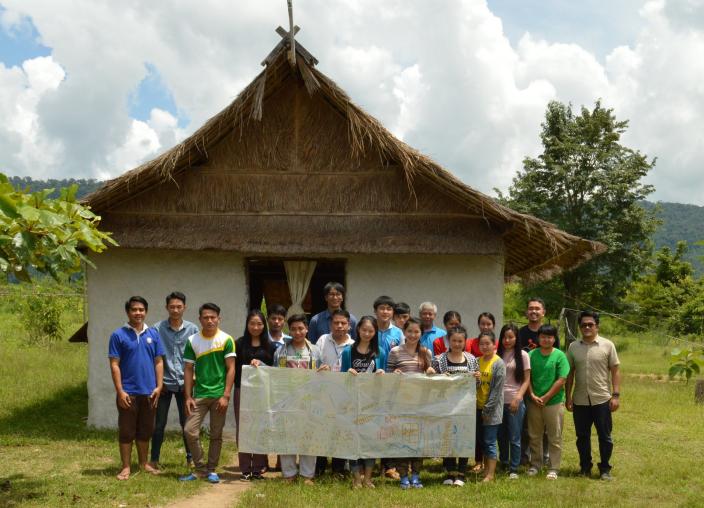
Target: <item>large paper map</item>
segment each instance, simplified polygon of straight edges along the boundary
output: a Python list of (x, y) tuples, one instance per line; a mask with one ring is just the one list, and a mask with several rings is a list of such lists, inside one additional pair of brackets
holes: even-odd
[(361, 374), (354, 376), (347, 373), (325, 372), (297, 369), (244, 366), (242, 371), (239, 442), (241, 452), (314, 455), (344, 458), (445, 457), (473, 457), (475, 444), (476, 385), (472, 376), (428, 376), (416, 374)]

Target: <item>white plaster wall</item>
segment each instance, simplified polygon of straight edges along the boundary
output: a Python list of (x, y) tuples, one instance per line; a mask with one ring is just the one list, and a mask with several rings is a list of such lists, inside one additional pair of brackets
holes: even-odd
[(496, 328), (497, 334), (502, 324), (503, 302), (503, 259), (502, 255), (482, 256), (395, 255), (391, 256), (354, 256), (347, 259), (347, 299), (346, 308), (358, 317), (365, 314), (373, 314), (372, 302), (380, 295), (388, 295), (396, 301), (402, 301), (411, 305), (411, 314), (418, 317), (418, 306), (425, 301), (432, 301), (438, 305), (437, 325), (442, 327), (442, 315), (449, 310), (456, 310), (460, 313), (470, 336), (476, 336), (478, 329), (476, 325), (477, 316), (484, 311), (490, 311), (497, 319)]
[[(123, 303), (132, 295), (142, 295), (149, 303), (147, 321), (149, 325), (166, 318), (165, 296), (175, 290), (184, 292), (187, 297), (187, 312), (185, 318), (197, 324), (197, 310), (200, 304), (210, 300), (221, 307), (222, 329), (236, 338), (241, 334), (247, 310), (247, 291), (244, 258), (237, 254), (224, 252), (121, 249), (116, 248), (91, 258), (98, 269), (89, 269), (87, 280), (89, 327), (89, 374), (88, 379), (89, 409), (88, 424), (96, 427), (115, 428), (117, 424), (117, 412), (115, 404), (115, 392), (111, 379), (107, 355), (109, 337), (113, 330), (123, 325), (127, 321)], [(177, 412), (175, 402), (172, 398), (169, 428), (177, 427)], [(227, 428), (234, 429), (234, 413), (229, 411)]]

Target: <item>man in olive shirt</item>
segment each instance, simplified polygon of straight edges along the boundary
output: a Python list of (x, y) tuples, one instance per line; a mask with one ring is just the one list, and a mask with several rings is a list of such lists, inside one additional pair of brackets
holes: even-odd
[(598, 436), (601, 463), (598, 464), (601, 480), (611, 480), (611, 466), (609, 462), (613, 450), (611, 413), (619, 408), (620, 382), (619, 361), (615, 346), (612, 342), (598, 335), (599, 325), (599, 314), (591, 311), (583, 311), (578, 319), (582, 336), (582, 340), (573, 342), (569, 347), (567, 355), (571, 370), (566, 383), (566, 408), (573, 413), (580, 463), (581, 475), (590, 476), (592, 467), (591, 450), (591, 426), (595, 425)]

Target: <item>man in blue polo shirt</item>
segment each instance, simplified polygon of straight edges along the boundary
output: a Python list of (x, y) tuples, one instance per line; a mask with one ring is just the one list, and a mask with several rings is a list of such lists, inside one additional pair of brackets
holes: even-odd
[(435, 326), (434, 321), (437, 315), (437, 305), (428, 301), (420, 304), (419, 309), (419, 315), (421, 322), (422, 333), (420, 341), (421, 346), (425, 347), (430, 350), (431, 356), (434, 356), (433, 342), (438, 338), (446, 335), (446, 331), (439, 327)]
[[(342, 308), (345, 296), (345, 289), (342, 284), (335, 282), (328, 282), (324, 287), (323, 292), (327, 305), (327, 309), (317, 314), (311, 318), (308, 331), (308, 338), (311, 343), (315, 344), (320, 336), (331, 333), (332, 312)], [(352, 339), (356, 338), (356, 332), (357, 320), (355, 316), (350, 313), (350, 328), (349, 333)]]
[(109, 357), (112, 379), (115, 387), (118, 413), (119, 445), (122, 468), (117, 476), (117, 480), (127, 480), (130, 476), (132, 443), (136, 441), (140, 469), (156, 475), (158, 471), (147, 462), (149, 441), (154, 428), (156, 409), (163, 382), (163, 360), (164, 352), (158, 333), (155, 329), (147, 327), (145, 320), (149, 304), (143, 297), (133, 296), (125, 304), (128, 322), (113, 332), (109, 341)]
[[(169, 318), (155, 324), (154, 327), (158, 332), (165, 353), (163, 382), (164, 388), (161, 392), (156, 411), (156, 421), (151, 443), (150, 465), (157, 469), (172, 397), (175, 398), (182, 432), (186, 419), (184, 400), (184, 361), (183, 356), (186, 343), (191, 335), (198, 333), (199, 329), (194, 323), (184, 320), (183, 317), (186, 310), (186, 296), (181, 292), (175, 291), (166, 296), (166, 308)], [(186, 453), (186, 461), (189, 465), (191, 461), (191, 455), (184, 436), (182, 436)]]

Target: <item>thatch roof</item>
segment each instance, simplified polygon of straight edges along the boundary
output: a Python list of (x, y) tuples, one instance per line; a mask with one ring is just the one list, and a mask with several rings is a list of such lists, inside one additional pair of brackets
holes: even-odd
[[(499, 204), (491, 198), (466, 185), (432, 160), (393, 136), (381, 123), (354, 104), (343, 90), (314, 66), (318, 62), (300, 44), (296, 45), (296, 67), (292, 68), (286, 56), (287, 45), (282, 41), (266, 60), (266, 68), (244, 89), (230, 105), (210, 119), (189, 137), (160, 156), (110, 181), (84, 200), (97, 213), (109, 218), (110, 211), (126, 200), (191, 171), (196, 171), (209, 160), (209, 155), (227, 136), (239, 136), (256, 122), (260, 122), (264, 114), (264, 103), (294, 74), (311, 96), (318, 94), (344, 118), (347, 124), (347, 135), (352, 157), (363, 158), (374, 152), (386, 163), (399, 167), (411, 194), (419, 183), (430, 185), (454, 203), (464, 208), (469, 216), (479, 217), (492, 230), (503, 236), (505, 259), (504, 276), (535, 280), (548, 278), (564, 270), (573, 268), (607, 249), (604, 245), (569, 234), (542, 220), (512, 210)], [(223, 245), (225, 249), (235, 247)]]

